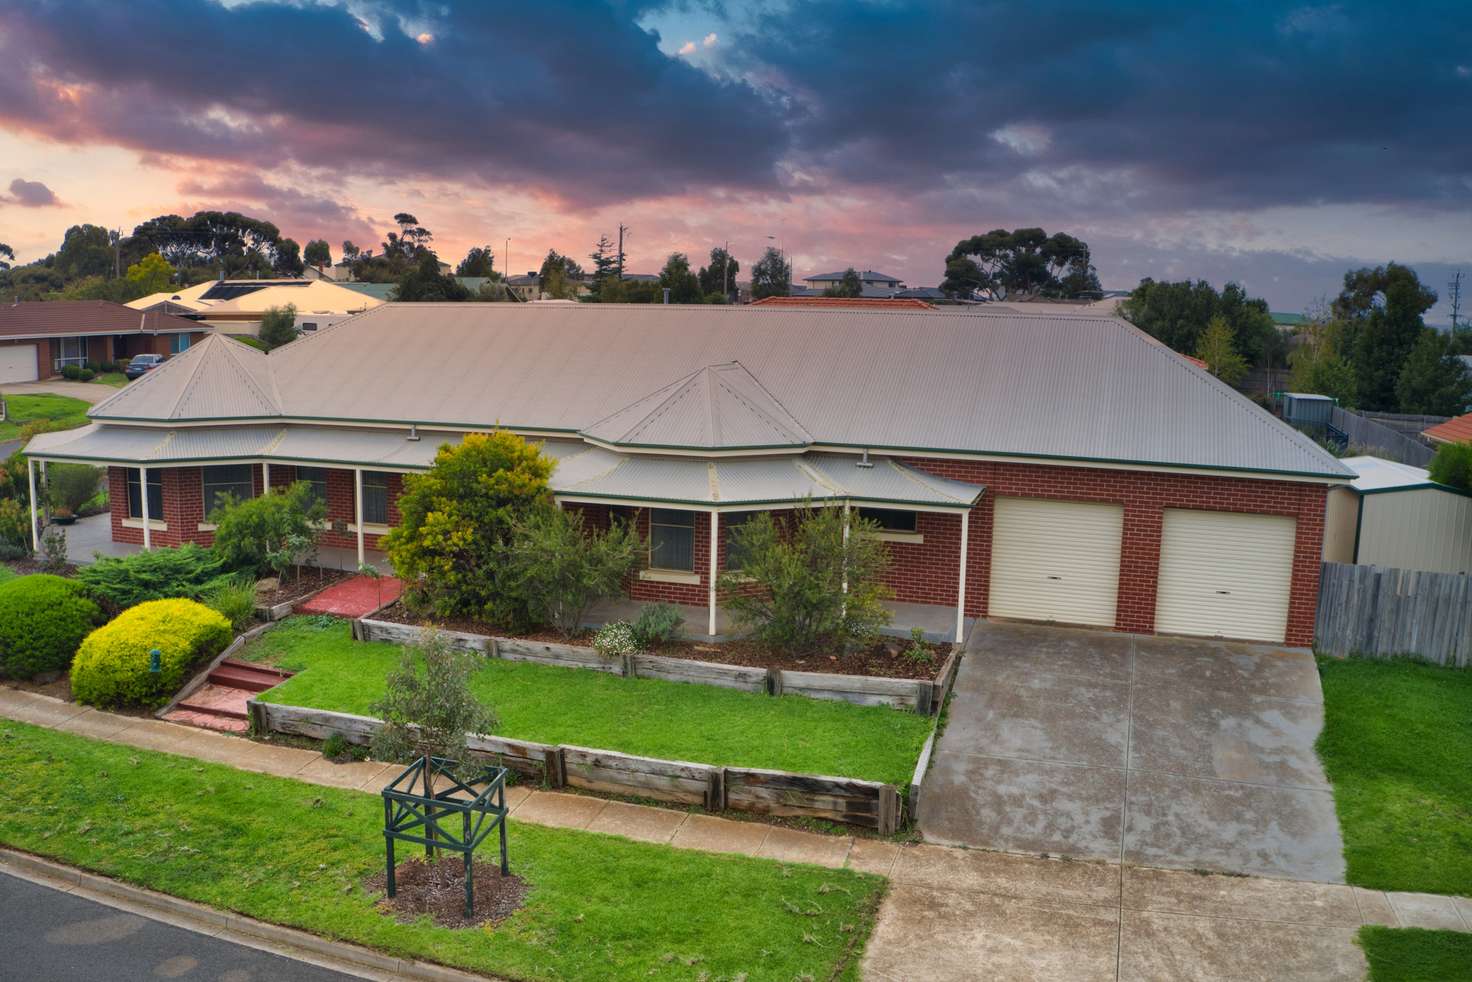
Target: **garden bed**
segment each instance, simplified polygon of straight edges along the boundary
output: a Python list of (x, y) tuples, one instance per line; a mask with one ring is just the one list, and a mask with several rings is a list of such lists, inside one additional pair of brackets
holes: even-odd
[(384, 867), (383, 804), (378, 795), (323, 787), (20, 724), (0, 721), (0, 778), (20, 806), (0, 812), (0, 842), (136, 884), (243, 915), (363, 945), (398, 957), (426, 959), (497, 977), (527, 979), (771, 978), (853, 979), (884, 886), (881, 877), (683, 850), (586, 832), (534, 826), (514, 820), (508, 825), (510, 870), (527, 881), (527, 905), (497, 925), (455, 930), (422, 920), (407, 924), (377, 908), (382, 895), (363, 889), (364, 880)]
[(258, 607), (269, 609), (276, 606), (303, 600), (336, 583), (356, 575), (356, 570), (340, 570), (310, 566), (291, 568), (274, 589), (257, 593), (256, 602)]
[[(801, 654), (781, 652), (749, 639), (734, 639), (716, 642), (677, 640), (663, 643), (649, 650), (646, 654), (697, 661), (766, 669), (933, 681), (952, 649), (949, 643), (923, 642), (931, 661), (911, 659), (904, 654), (911, 646), (910, 640), (884, 637), (861, 649), (846, 653), (813, 652)], [(440, 629), (488, 637), (512, 638), (590, 647), (592, 638), (591, 630), (572, 639), (553, 632), (512, 632), (481, 621), (432, 618), (411, 612), (401, 600), (375, 613), (373, 619), (414, 626), (431, 625)]]
[[(757, 768), (864, 779), (904, 788), (934, 721), (927, 717), (888, 708), (800, 698), (773, 698), (761, 693), (645, 678), (626, 678), (609, 672), (580, 671), (523, 661), (490, 658), (471, 680), (472, 690), (500, 716), (497, 737), (544, 744), (602, 748), (639, 756), (720, 766)], [(385, 691), (387, 675), (401, 659), (402, 649), (397, 643), (353, 641), (348, 623), (298, 617), (290, 619), (246, 645), (237, 657), (273, 664), (299, 674), (259, 698), (267, 702), (369, 716)]]

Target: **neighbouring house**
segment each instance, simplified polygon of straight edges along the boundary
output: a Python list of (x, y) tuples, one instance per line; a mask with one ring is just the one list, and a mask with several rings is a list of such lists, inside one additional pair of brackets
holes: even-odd
[(798, 296), (771, 296), (753, 301), (751, 306), (798, 307), (811, 309), (834, 308), (879, 309), (915, 309), (928, 310), (935, 309), (935, 305), (919, 299), (875, 298), (868, 297), (848, 298), (805, 295)]
[(1332, 489), (1328, 496), (1323, 557), (1328, 561), (1436, 572), (1472, 573), (1472, 493), (1433, 482), (1425, 469), (1372, 456), (1356, 456), (1340, 461), (1357, 475), (1349, 485)]
[(1435, 444), (1448, 443), (1472, 442), (1472, 413), (1467, 413), (1430, 427), (1422, 431), (1422, 435), (1429, 441)]
[(306, 480), (329, 507), (324, 545), (370, 550), (395, 523), (403, 477), (428, 469), (439, 445), (498, 426), (540, 441), (557, 463), (550, 482), (559, 502), (602, 526), (615, 517), (633, 522), (649, 546), (643, 568), (627, 585), (630, 597), (704, 607), (714, 634), (732, 528), (753, 514), (815, 504), (852, 508), (879, 523), (891, 554), (889, 581), (896, 601), (951, 617), (958, 637), (973, 617), (1017, 618), (1115, 629), (1311, 643), (1317, 600), (1326, 494), (1356, 476), (1318, 445), (1124, 321), (1110, 316), (1023, 314), (977, 307), (959, 311), (774, 307), (568, 304), (388, 304), (266, 354), (216, 335), (91, 409), (89, 427), (36, 437), (25, 450), (31, 462), (84, 461), (109, 467), (113, 537), (146, 546), (211, 541), (206, 517), (216, 497)]
[[(865, 296), (887, 296), (905, 287), (904, 282), (898, 278), (871, 270), (858, 270), (858, 276)], [(808, 290), (820, 293), (826, 289), (841, 285), (847, 270), (841, 270), (836, 272), (815, 274), (802, 279), (802, 283)]]
[(138, 311), (107, 300), (23, 302), (0, 306), (0, 383), (31, 381), (59, 376), (66, 365), (82, 366), (122, 360), (145, 352), (168, 356), (182, 352), (208, 332), (197, 323), (162, 311)]
[(295, 306), (297, 329), (309, 332), (324, 328), (384, 302), (376, 297), (352, 288), (359, 285), (338, 284), (319, 279), (281, 279), (213, 280), (171, 292), (156, 293), (130, 302), (128, 306), (138, 310), (173, 308), (213, 330), (235, 335), (257, 335), (263, 317), (269, 309)]

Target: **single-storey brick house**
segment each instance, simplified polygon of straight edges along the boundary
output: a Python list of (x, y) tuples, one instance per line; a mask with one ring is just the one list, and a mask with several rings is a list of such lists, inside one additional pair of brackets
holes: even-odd
[(83, 301), (19, 302), (0, 306), (0, 383), (33, 381), (58, 376), (65, 366), (118, 361), (143, 353), (178, 354), (210, 331), (196, 322), (160, 311), (139, 312), (124, 305), (101, 300)]
[(368, 550), (394, 523), (402, 477), (428, 467), (439, 444), (498, 426), (540, 440), (558, 463), (551, 480), (557, 499), (602, 521), (614, 514), (634, 520), (648, 542), (648, 560), (629, 593), (707, 607), (713, 634), (730, 527), (756, 511), (789, 509), (806, 500), (857, 509), (883, 525), (897, 601), (954, 608), (957, 635), (969, 618), (986, 616), (1309, 644), (1313, 633), (1327, 491), (1354, 476), (1315, 443), (1122, 320), (1101, 314), (597, 305), (390, 304), (266, 354), (216, 335), (93, 408), (86, 429), (37, 437), (26, 450), (33, 462), (87, 460), (111, 467), (114, 538), (151, 545), (210, 540), (206, 503), (225, 490), (242, 494), (307, 479), (329, 504), (328, 544)]

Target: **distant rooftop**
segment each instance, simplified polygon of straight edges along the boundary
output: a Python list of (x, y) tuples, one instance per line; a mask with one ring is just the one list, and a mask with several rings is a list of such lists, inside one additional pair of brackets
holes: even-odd
[[(861, 282), (881, 281), (898, 283), (903, 281), (900, 278), (872, 270), (857, 271)], [(812, 275), (802, 278), (806, 282), (840, 282), (846, 274), (847, 270)]]

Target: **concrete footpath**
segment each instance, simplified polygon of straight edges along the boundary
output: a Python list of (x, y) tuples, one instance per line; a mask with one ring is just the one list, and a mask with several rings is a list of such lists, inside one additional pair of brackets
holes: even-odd
[[(514, 820), (606, 833), (663, 845), (877, 873), (891, 882), (863, 963), (866, 978), (889, 980), (1034, 979), (1038, 980), (1259, 979), (1362, 980), (1367, 966), (1353, 936), (1365, 923), (1472, 931), (1472, 901), (1440, 896), (1381, 892), (1343, 885), (1165, 870), (922, 845), (906, 846), (855, 837), (818, 835), (752, 822), (518, 787), (509, 790)], [(376, 763), (333, 764), (314, 751), (275, 746), (167, 723), (100, 712), (32, 693), (0, 688), (0, 716), (72, 733), (328, 786), (375, 792), (397, 767)]]

